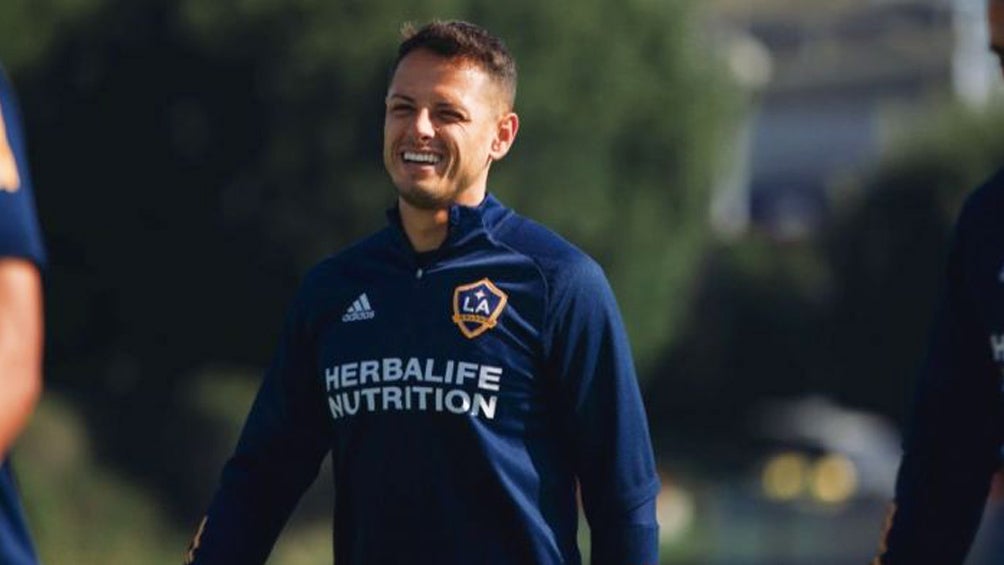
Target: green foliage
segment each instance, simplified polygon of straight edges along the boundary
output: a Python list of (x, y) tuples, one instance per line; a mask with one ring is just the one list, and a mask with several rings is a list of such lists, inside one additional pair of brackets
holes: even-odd
[(824, 394), (847, 406), (875, 411), (903, 422), (917, 370), (923, 358), (932, 317), (943, 279), (950, 232), (964, 197), (999, 167), (1004, 150), (1004, 106), (998, 105), (982, 112), (957, 106), (927, 113), (925, 122), (901, 124), (886, 157), (877, 166), (839, 187), (830, 219), (818, 234), (798, 242), (777, 242), (756, 235), (713, 250), (706, 261), (702, 282), (680, 341), (661, 362), (648, 396), (656, 436), (665, 433), (669, 444), (700, 431), (703, 453), (716, 458), (719, 470), (736, 461), (747, 443), (736, 439), (751, 431), (734, 414), (745, 414), (762, 399)]
[(132, 481), (99, 461), (77, 411), (67, 399), (48, 392), (35, 414), (30, 427), (18, 442), (15, 462), (27, 515), (42, 563), (72, 563), (82, 565), (117, 563), (162, 563), (181, 562), (186, 538), (174, 528), (152, 496)]
[(890, 192), (903, 191), (931, 192), (939, 201), (946, 221), (953, 221), (965, 196), (1003, 164), (1000, 157), (1004, 154), (1004, 100), (998, 97), (987, 109), (976, 109), (957, 104), (927, 116), (922, 122), (903, 125), (891, 141), (892, 149), (888, 157), (863, 181), (864, 197), (871, 191), (878, 190), (874, 200)]
[(595, 256), (608, 272), (625, 316), (639, 363), (644, 369), (671, 340), (684, 311), (706, 235), (708, 191), (729, 107), (723, 78), (714, 76), (715, 66), (702, 66), (702, 50), (709, 48), (698, 38), (690, 2), (639, 2), (615, 3), (591, 2), (569, 11), (564, 3), (542, 4), (535, 2), (517, 8), (510, 3), (491, 3), (486, 12), (510, 40), (521, 64), (521, 91), (518, 103), (524, 125), (510, 162), (499, 165), (493, 186), (519, 210), (551, 226)]
[[(859, 182), (858, 188), (840, 205), (821, 245), (833, 272), (835, 291), (828, 323), (839, 353), (826, 362), (835, 373), (829, 388), (851, 403), (902, 418), (927, 340), (927, 334), (943, 279), (951, 227), (966, 196), (1001, 166), (1004, 153), (1004, 106), (997, 105), (981, 111), (955, 105), (929, 114), (924, 122), (901, 125), (902, 136), (894, 139), (889, 156)], [(855, 375), (856, 378), (836, 380), (839, 375)]]
[(67, 27), (76, 24), (94, 12), (104, 4), (105, 0), (7, 0), (0, 3), (0, 59), (12, 72), (38, 63), (45, 56)]

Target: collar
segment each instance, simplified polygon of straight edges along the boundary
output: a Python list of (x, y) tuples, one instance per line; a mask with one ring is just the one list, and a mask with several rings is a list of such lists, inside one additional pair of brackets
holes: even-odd
[[(436, 250), (427, 253), (430, 255), (439, 256), (453, 249), (463, 246), (479, 236), (489, 236), (493, 229), (504, 221), (512, 212), (490, 193), (487, 193), (481, 203), (473, 207), (454, 204), (449, 207), (449, 220), (447, 236), (442, 245)], [(399, 241), (404, 247), (414, 252), (404, 230), (401, 219), (399, 207), (396, 203), (392, 208), (388, 209), (386, 213), (389, 225)]]

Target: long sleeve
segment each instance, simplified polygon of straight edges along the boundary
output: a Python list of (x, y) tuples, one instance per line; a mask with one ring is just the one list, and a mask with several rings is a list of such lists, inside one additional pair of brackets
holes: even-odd
[(36, 213), (32, 181), (28, 165), (27, 145), (14, 90), (0, 66), (0, 257), (11, 257), (27, 259), (43, 269), (46, 260), (41, 231)]
[(875, 563), (883, 565), (930, 563), (949, 565), (962, 563), (980, 522), (992, 474), (998, 465), (1001, 440), (1001, 411), (1000, 370), (993, 361), (990, 331), (983, 319), (986, 308), (981, 302), (983, 279), (997, 285), (997, 266), (987, 262), (982, 250), (985, 240), (974, 226), (983, 215), (971, 202), (960, 218), (950, 254), (944, 297), (937, 316), (927, 356), (919, 377), (896, 487), (895, 501), (887, 521), (887, 531)]
[(648, 428), (628, 341), (613, 294), (600, 268), (592, 260), (583, 259), (565, 269), (553, 292), (553, 325), (548, 344), (553, 368), (561, 382), (562, 396), (565, 400), (565, 427), (574, 447), (575, 461), (584, 507), (592, 532), (592, 564), (644, 565), (658, 563), (658, 526), (655, 515), (655, 501), (659, 488)]
[(316, 477), (320, 464), (330, 447), (328, 424), (325, 416), (321, 384), (311, 369), (312, 339), (298, 307), (294, 306), (286, 321), (275, 357), (266, 373), (245, 424), (235, 452), (224, 467), (218, 489), (186, 557), (186, 562), (200, 565), (238, 563), (243, 564), (264, 563), (279, 533), (299, 499)]

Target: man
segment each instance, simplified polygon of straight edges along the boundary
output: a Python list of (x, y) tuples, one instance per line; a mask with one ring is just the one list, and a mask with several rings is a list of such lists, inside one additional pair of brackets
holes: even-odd
[[(897, 483), (895, 500), (886, 522), (886, 532), (874, 565), (925, 564), (951, 565), (963, 563), (981, 519), (991, 478), (999, 466), (1004, 428), (1002, 381), (1004, 374), (1004, 170), (1000, 170), (968, 198), (958, 220), (949, 257), (944, 294), (924, 367), (921, 371)], [(991, 48), (999, 56), (1004, 55), (1004, 0), (988, 0)]]
[(187, 555), (190, 563), (263, 563), (299, 496), (312, 481), (325, 454), (332, 452), (335, 485), (334, 524), (335, 561), (340, 565), (408, 563), (451, 564), (580, 564), (576, 543), (577, 483), (592, 532), (592, 563), (628, 565), (654, 564), (658, 559), (654, 505), (659, 485), (628, 343), (611, 290), (596, 262), (548, 230), (511, 212), (486, 191), (489, 167), (509, 152), (520, 124), (514, 109), (516, 66), (502, 42), (477, 26), (462, 22), (435, 23), (405, 34), (386, 97), (383, 160), (399, 196), (385, 229), (321, 263), (308, 274), (289, 312), (278, 349), (217, 492)]
[(23, 135), (12, 88), (0, 67), (0, 382), (0, 456), (3, 460), (0, 470), (0, 563), (7, 565), (24, 565), (37, 563), (18, 498), (8, 456), (14, 441), (26, 424), (41, 393), (42, 337), (42, 297), (39, 266), (45, 261), (39, 228), (35, 214)]

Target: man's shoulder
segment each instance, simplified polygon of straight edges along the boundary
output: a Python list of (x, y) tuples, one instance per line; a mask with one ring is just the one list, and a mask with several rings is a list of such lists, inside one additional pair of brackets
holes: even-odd
[(386, 254), (392, 251), (390, 229), (384, 228), (351, 243), (321, 260), (308, 270), (303, 278), (302, 287), (307, 289), (330, 282), (341, 277), (351, 276), (353, 272), (364, 269), (369, 265), (385, 260)]
[(535, 221), (514, 212), (495, 233), (495, 239), (514, 251), (527, 257), (537, 263), (544, 270), (564, 269), (580, 265), (584, 266), (596, 263), (587, 253), (551, 229)]
[(607, 286), (606, 275), (598, 262), (584, 251), (551, 229), (535, 221), (514, 213), (500, 228), (495, 235), (496, 240), (511, 250), (524, 256), (534, 262), (553, 292), (562, 293), (578, 288), (587, 289), (595, 289)]
[(974, 226), (990, 228), (1000, 226), (1000, 219), (1004, 214), (1004, 168), (1000, 168), (992, 175), (967, 196), (959, 220), (960, 225), (970, 228)]
[(991, 201), (999, 204), (1004, 202), (1004, 166), (997, 170), (988, 178), (970, 195), (970, 200), (975, 199), (981, 201)]

